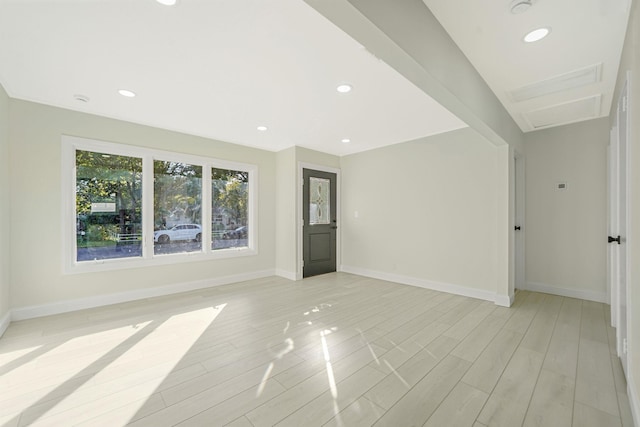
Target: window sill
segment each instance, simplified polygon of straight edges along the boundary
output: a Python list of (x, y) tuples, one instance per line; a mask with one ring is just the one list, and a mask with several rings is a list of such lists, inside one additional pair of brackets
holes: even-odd
[(144, 258), (140, 257), (108, 259), (89, 261), (75, 262), (71, 265), (66, 265), (64, 269), (64, 274), (81, 274), (97, 272), (111, 271), (167, 265), (172, 265), (195, 262), (202, 262), (241, 257), (258, 255), (258, 251), (251, 248), (232, 248), (228, 249), (222, 249), (205, 253), (205, 252), (178, 253), (174, 254), (155, 255), (151, 258)]

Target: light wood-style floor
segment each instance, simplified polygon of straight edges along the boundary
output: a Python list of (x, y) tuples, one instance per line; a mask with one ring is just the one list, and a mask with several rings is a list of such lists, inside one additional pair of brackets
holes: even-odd
[(625, 381), (614, 348), (614, 330), (609, 327), (607, 305), (538, 293), (518, 292), (513, 308), (496, 307), (493, 303), (346, 274), (336, 273), (295, 282), (275, 277), (26, 321), (13, 323), (0, 341), (0, 426), (219, 426), (469, 426), (632, 426)]

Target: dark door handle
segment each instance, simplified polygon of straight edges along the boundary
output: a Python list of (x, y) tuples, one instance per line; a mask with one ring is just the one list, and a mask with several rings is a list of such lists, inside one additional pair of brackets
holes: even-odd
[(329, 228), (333, 229), (337, 229), (339, 227), (335, 226), (332, 226)]
[(608, 236), (608, 243), (617, 242), (619, 244), (621, 244), (621, 238), (622, 237), (618, 236), (615, 238), (611, 236)]
[(519, 231), (521, 230), (521, 226), (516, 226), (514, 227), (515, 231)]

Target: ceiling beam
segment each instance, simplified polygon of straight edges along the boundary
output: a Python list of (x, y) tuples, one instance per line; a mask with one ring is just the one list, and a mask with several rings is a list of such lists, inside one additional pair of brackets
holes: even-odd
[(357, 41), (375, 56), (389, 65), (424, 92), (461, 119), (496, 146), (508, 144), (521, 148), (523, 141), (523, 133), (482, 78), (424, 3), (420, 0), (304, 0), (312, 7)]

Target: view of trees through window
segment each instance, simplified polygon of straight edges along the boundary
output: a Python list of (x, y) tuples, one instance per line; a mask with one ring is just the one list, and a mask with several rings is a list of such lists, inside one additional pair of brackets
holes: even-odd
[(142, 184), (142, 159), (139, 158), (76, 150), (76, 222), (77, 260), (82, 261), (141, 256)]
[(212, 246), (213, 250), (248, 246), (248, 207), (249, 173), (244, 171), (238, 171), (213, 168), (212, 173)]
[[(153, 160), (153, 255), (159, 255), (192, 252), (202, 252), (207, 247), (214, 251), (233, 248), (247, 248), (249, 240), (249, 171), (206, 167), (211, 173), (210, 201), (211, 205), (211, 228), (203, 227), (203, 194), (203, 173), (206, 161), (199, 165), (165, 160)], [(77, 262), (115, 258), (150, 257), (143, 254), (143, 227), (151, 233), (151, 225), (144, 225), (142, 213), (143, 199), (148, 201), (150, 207), (150, 194), (143, 198), (143, 158), (102, 153), (75, 149), (76, 176), (75, 189)], [(205, 235), (205, 229), (211, 232), (210, 236)]]
[(159, 254), (202, 251), (202, 167), (184, 163), (155, 160), (154, 165), (154, 253)]

